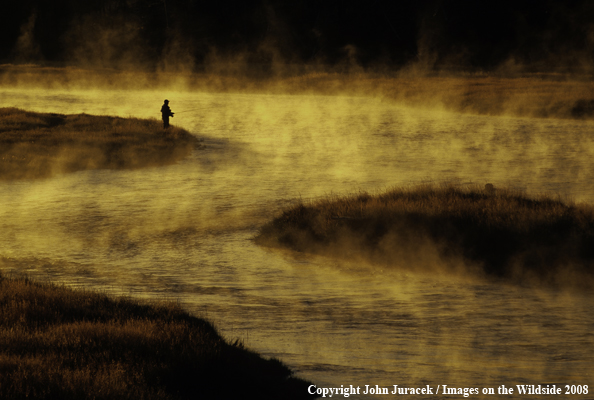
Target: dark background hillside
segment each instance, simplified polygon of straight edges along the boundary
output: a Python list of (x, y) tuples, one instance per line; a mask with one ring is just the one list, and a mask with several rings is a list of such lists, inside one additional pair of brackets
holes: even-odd
[(118, 68), (141, 68), (151, 70), (201, 70), (206, 65), (240, 62), (244, 65), (256, 65), (270, 72), (274, 65), (319, 65), (336, 67), (354, 65), (368, 68), (381, 66), (398, 67), (411, 62), (419, 62), (431, 68), (493, 69), (505, 63), (528, 65), (538, 69), (582, 68), (591, 71), (594, 64), (594, 2), (586, 0), (500, 0), (496, 1), (442, 0), (300, 0), (294, 1), (272, 0), (217, 1), (181, 0), (21, 0), (11, 4), (12, 11), (1, 13), (0, 63), (36, 63), (46, 65), (73, 65)]

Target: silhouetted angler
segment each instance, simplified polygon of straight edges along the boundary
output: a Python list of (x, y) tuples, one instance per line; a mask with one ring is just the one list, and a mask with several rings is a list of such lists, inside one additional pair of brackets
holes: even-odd
[(168, 128), (169, 126), (169, 116), (173, 117), (175, 115), (174, 114), (171, 110), (168, 104), (169, 102), (168, 100), (164, 100), (164, 103), (161, 109), (163, 124), (164, 128)]

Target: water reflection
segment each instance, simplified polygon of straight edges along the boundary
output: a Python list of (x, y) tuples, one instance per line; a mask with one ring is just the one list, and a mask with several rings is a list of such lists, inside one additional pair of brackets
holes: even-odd
[(206, 147), (177, 165), (134, 171), (85, 171), (41, 181), (5, 182), (0, 185), (0, 256), (6, 257), (4, 270), (22, 272), (68, 284), (141, 297), (179, 300), (194, 313), (207, 316), (229, 337), (242, 337), (247, 345), (264, 354), (278, 357), (318, 385), (449, 385), (467, 387), (549, 383), (589, 384), (594, 353), (594, 323), (589, 314), (594, 302), (590, 295), (560, 293), (438, 276), (422, 276), (348, 262), (260, 248), (251, 241), (258, 227), (289, 203), (328, 194), (379, 189), (426, 180), (505, 184), (532, 191), (550, 191), (582, 201), (594, 201), (594, 181), (592, 177), (592, 122), (464, 116), (399, 108), (377, 99), (312, 96), (280, 96), (189, 93), (113, 92), (46, 92), (7, 90), (0, 93), (0, 105), (43, 111), (156, 117), (163, 98), (171, 99), (174, 111), (183, 111), (182, 104), (197, 111), (177, 114), (173, 120), (203, 139)]

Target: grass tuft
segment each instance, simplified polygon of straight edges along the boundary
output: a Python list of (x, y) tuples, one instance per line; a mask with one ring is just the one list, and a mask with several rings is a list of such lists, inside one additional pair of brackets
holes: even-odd
[(344, 197), (331, 197), (291, 207), (262, 228), (255, 241), (263, 245), (286, 247), (296, 250), (352, 258), (357, 256), (381, 265), (419, 270), (436, 270), (445, 265), (452, 270), (458, 270), (463, 263), (465, 273), (471, 268), (474, 273), (524, 283), (566, 284), (591, 287), (594, 273), (594, 208), (588, 205), (577, 205), (547, 196), (531, 196), (509, 189), (472, 187), (423, 185), (410, 188), (398, 188), (376, 195), (361, 193)]

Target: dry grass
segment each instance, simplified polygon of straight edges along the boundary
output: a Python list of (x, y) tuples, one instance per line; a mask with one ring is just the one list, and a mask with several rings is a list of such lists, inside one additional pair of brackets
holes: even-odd
[(580, 119), (594, 119), (594, 83), (590, 74), (522, 72), (508, 66), (490, 73), (441, 72), (406, 68), (396, 71), (385, 69), (374, 71), (346, 73), (315, 67), (285, 71), (283, 76), (267, 79), (249, 79), (239, 74), (228, 73), (218, 74), (213, 73), (177, 74), (156, 74), (126, 71), (106, 71), (0, 64), (0, 84), (9, 87), (100, 89), (119, 88), (136, 89), (177, 87), (181, 89), (220, 92), (344, 95), (380, 97), (409, 106), (477, 114)]
[(35, 283), (26, 279), (0, 278), (0, 399), (187, 399), (206, 398), (229, 399), (247, 398), (274, 399), (298, 399), (307, 397), (307, 383), (291, 376), (291, 371), (278, 360), (266, 360), (246, 349), (238, 342), (231, 344), (224, 340), (208, 322), (191, 316), (175, 304), (148, 305), (125, 299), (114, 299), (102, 294), (77, 291), (53, 285)]
[(137, 168), (174, 163), (189, 154), (196, 145), (196, 139), (185, 130), (174, 127), (164, 131), (161, 122), (154, 119), (121, 118), (106, 116), (48, 114), (30, 112), (14, 108), (0, 108), (0, 179), (21, 179), (49, 177), (57, 174), (89, 169), (106, 168), (113, 169), (128, 168)]
[(411, 107), (444, 109), (448, 111), (486, 115), (504, 115), (518, 117), (558, 118), (571, 119), (594, 119), (594, 84), (589, 76), (583, 77), (560, 74), (528, 74), (507, 76), (503, 74), (468, 74), (464, 75), (438, 74), (372, 74), (350, 75), (321, 73), (300, 76), (287, 79), (278, 84), (278, 89), (291, 93), (299, 93), (303, 91), (320, 93), (379, 96)]
[(413, 105), (428, 104), (441, 107), (451, 111), (487, 115), (504, 115), (522, 117), (581, 119), (594, 119), (594, 85), (590, 78), (586, 81), (563, 76), (531, 74), (512, 78), (500, 76), (474, 76), (453, 78), (449, 77), (433, 77), (426, 80), (404, 80), (404, 90), (393, 89), (389, 92), (395, 98)]
[(516, 191), (505, 189), (488, 190), (477, 187), (467, 187), (424, 185), (411, 188), (400, 188), (376, 195), (361, 193), (347, 197), (334, 197), (292, 207), (263, 227), (256, 241), (262, 244), (348, 257), (361, 256), (383, 265), (420, 268), (424, 262), (454, 265), (479, 266), (479, 273), (523, 283), (534, 282), (554, 284), (568, 283), (589, 286), (594, 272), (594, 208), (584, 205), (568, 204), (560, 200), (545, 196), (531, 197)]

